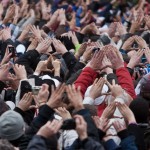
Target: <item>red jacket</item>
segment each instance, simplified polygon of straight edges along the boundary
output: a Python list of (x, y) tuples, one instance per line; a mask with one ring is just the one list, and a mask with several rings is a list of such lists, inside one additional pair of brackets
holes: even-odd
[(84, 95), (87, 89), (90, 85), (92, 85), (98, 74), (96, 71), (89, 67), (87, 67), (84, 69), (83, 70), (80, 75), (77, 79), (74, 84), (75, 84), (76, 87), (80, 86), (81, 87), (81, 91), (83, 98), (84, 96)]
[[(87, 89), (90, 85), (92, 85), (98, 74), (96, 71), (89, 67), (84, 68), (80, 75), (75, 82), (76, 89), (79, 85), (81, 87), (81, 91), (83, 98), (84, 96), (84, 95)], [(129, 95), (133, 98), (135, 98), (136, 97), (133, 84), (131, 77), (128, 71), (125, 67), (121, 67), (123, 68), (120, 68), (116, 70), (116, 74), (118, 78), (118, 81), (122, 88), (126, 90)], [(98, 116), (101, 116), (102, 113), (106, 107), (105, 102), (103, 103), (102, 104), (98, 106)]]
[(116, 75), (118, 79), (119, 85), (121, 85), (121, 86), (133, 99), (137, 97), (136, 96), (134, 88), (133, 81), (131, 77), (129, 72), (128, 72), (127, 68), (123, 67), (116, 70)]

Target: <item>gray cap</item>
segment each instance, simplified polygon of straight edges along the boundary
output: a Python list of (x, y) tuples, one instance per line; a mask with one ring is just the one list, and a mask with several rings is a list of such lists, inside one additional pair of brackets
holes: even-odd
[(24, 121), (21, 115), (18, 113), (12, 110), (9, 110), (7, 111), (1, 115), (0, 120), (0, 136), (2, 139), (6, 139), (10, 141), (16, 140), (17, 139), (23, 135), (24, 133)]

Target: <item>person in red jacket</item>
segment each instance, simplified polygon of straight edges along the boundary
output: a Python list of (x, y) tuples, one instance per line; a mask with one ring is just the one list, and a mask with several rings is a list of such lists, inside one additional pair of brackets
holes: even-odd
[[(95, 53), (92, 59), (86, 66), (83, 70), (80, 75), (75, 82), (75, 86), (77, 87), (80, 86), (82, 95), (84, 98), (84, 95), (88, 87), (93, 84), (94, 80), (98, 77), (98, 70), (101, 70), (102, 66), (102, 61), (105, 55), (111, 60), (112, 66), (116, 71), (116, 75), (118, 79), (119, 85), (134, 99), (136, 96), (134, 89), (133, 83), (130, 74), (125, 66), (122, 58), (118, 50), (114, 46), (110, 45), (109, 46), (105, 46), (103, 49), (98, 52)], [(98, 106), (98, 114), (100, 117), (102, 113), (106, 106), (105, 102), (104, 102), (99, 105)]]

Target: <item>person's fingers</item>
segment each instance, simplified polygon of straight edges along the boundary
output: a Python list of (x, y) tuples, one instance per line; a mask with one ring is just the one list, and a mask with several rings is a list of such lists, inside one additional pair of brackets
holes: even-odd
[(59, 116), (60, 112), (59, 109), (54, 109), (54, 110)]
[(60, 121), (56, 121), (55, 132), (56, 134), (58, 131), (61, 127), (63, 122), (62, 121), (61, 119)]
[(59, 91), (61, 95), (65, 90), (66, 87), (65, 84), (64, 82), (61, 86), (60, 91)]
[(111, 89), (110, 90), (112, 89), (112, 85), (106, 80), (106, 82), (107, 86)]
[(98, 121), (96, 117), (95, 116), (93, 117), (92, 118), (97, 128), (98, 126)]
[(74, 116), (76, 124), (76, 126), (79, 126), (81, 123), (81, 119), (79, 115), (77, 116), (78, 115)]
[(72, 84), (72, 89), (73, 93), (76, 93), (76, 89), (74, 84)]
[(26, 92), (23, 96), (22, 100), (26, 100), (28, 92), (27, 94)]
[(51, 92), (53, 95), (54, 91), (54, 85), (51, 85)]
[(39, 106), (32, 105), (28, 107), (30, 108), (28, 109), (37, 109), (38, 107)]
[(137, 53), (139, 57), (143, 57), (142, 56), (144, 52), (141, 48)]
[(104, 78), (100, 78), (98, 82), (97, 81), (98, 87), (101, 87), (102, 89), (103, 84), (104, 86), (105, 80)]
[(104, 130), (107, 131), (110, 127), (112, 124), (110, 124), (110, 120), (106, 119), (105, 121), (104, 119)]
[(33, 93), (29, 92), (27, 94), (26, 100), (27, 102), (31, 102), (32, 100), (32, 94)]
[(97, 77), (94, 81), (93, 86), (98, 82), (98, 78)]
[(48, 90), (49, 86), (48, 84), (42, 84), (42, 86), (41, 90), (44, 91)]
[(78, 94), (81, 94), (81, 87), (79, 86), (78, 85), (77, 90)]
[(113, 78), (112, 83), (113, 86), (116, 85), (115, 80)]

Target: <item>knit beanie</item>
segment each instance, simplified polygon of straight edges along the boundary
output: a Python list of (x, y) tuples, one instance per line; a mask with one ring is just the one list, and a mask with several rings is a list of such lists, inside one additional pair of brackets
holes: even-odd
[(24, 133), (24, 121), (21, 115), (18, 113), (12, 110), (9, 110), (7, 111), (1, 115), (0, 120), (0, 138), (9, 140), (10, 141), (16, 140), (21, 137)]
[(140, 97), (137, 97), (137, 98), (133, 100), (130, 104), (130, 106), (129, 106), (133, 113), (134, 113), (136, 121), (138, 122), (136, 123), (147, 123), (148, 119), (149, 111), (149, 103), (144, 99)]
[(150, 102), (150, 73), (149, 73), (144, 76), (142, 78), (139, 82), (135, 89), (136, 95), (139, 95), (149, 102)]

